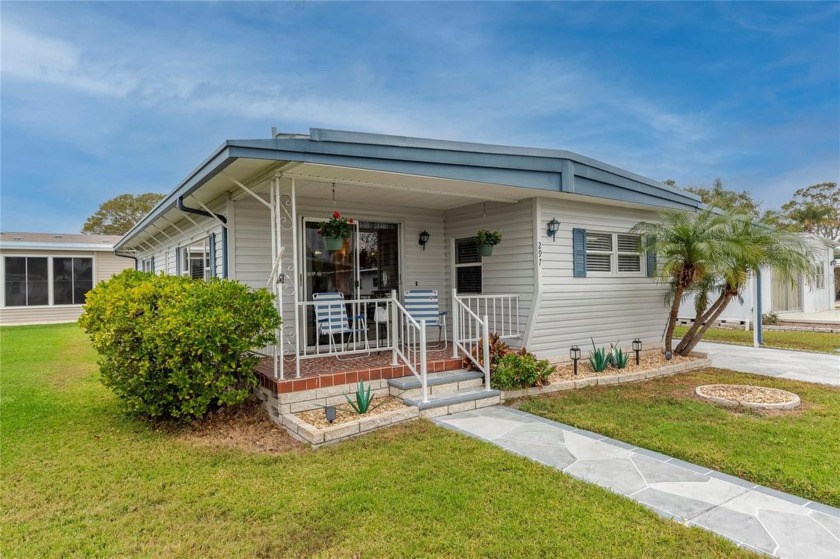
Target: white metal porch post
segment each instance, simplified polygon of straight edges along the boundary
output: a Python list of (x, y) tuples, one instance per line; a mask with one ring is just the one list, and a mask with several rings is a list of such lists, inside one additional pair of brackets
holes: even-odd
[(458, 359), (458, 352), (459, 319), (460, 311), (457, 299), (457, 289), (452, 289), (452, 301), (451, 306), (452, 312), (453, 334), (453, 348), (452, 359)]
[[(270, 229), (271, 245), (271, 257), (272, 269), (269, 276), (271, 283), (271, 288), (275, 301), (275, 307), (278, 313), (282, 315), (282, 293), (278, 289), (278, 283), (275, 275), (277, 272), (276, 267), (280, 257), (279, 253), (281, 245), (280, 233), (278, 225), (279, 201), (279, 179), (276, 177), (272, 179), (270, 189), (270, 207), (271, 225)], [(283, 363), (282, 356), (277, 354), (282, 351), (282, 330), (279, 328), (275, 330), (275, 340), (273, 352), (273, 370), (274, 378), (284, 379)]]

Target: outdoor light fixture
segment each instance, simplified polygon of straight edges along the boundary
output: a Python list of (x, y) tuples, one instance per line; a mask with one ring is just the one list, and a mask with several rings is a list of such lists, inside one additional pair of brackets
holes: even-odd
[(555, 237), (557, 232), (559, 228), (560, 222), (556, 218), (552, 218), (552, 220), (548, 222), (547, 229), (547, 235), (553, 239), (556, 243), (556, 239)]
[(335, 421), (336, 417), (336, 410), (335, 406), (326, 406), (325, 409), (325, 414), (326, 418), (329, 423), (333, 423)]
[(674, 354), (670, 351), (666, 351), (664, 357), (665, 355), (665, 359), (669, 361), (672, 359), (673, 355)]
[(636, 338), (632, 343), (632, 349), (635, 353), (636, 357), (636, 365), (640, 365), (640, 352), (642, 348), (642, 343), (640, 339)]
[(419, 244), (425, 252), (425, 246), (430, 238), (430, 234), (425, 230), (419, 234)]
[(570, 356), (574, 364), (574, 375), (577, 375), (578, 367), (578, 362), (581, 357), (581, 351), (579, 347), (575, 345), (570, 350)]

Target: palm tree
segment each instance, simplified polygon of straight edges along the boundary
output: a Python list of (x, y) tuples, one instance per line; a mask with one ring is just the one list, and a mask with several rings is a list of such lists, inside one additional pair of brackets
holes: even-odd
[[(672, 210), (662, 211), (660, 223), (641, 222), (634, 227), (634, 231), (645, 236), (645, 249), (656, 254), (660, 264), (657, 270), (658, 278), (670, 284), (671, 309), (665, 335), (666, 351), (672, 351), (672, 339), (681, 301), (687, 293), (694, 292), (696, 296), (696, 315), (694, 323), (678, 345), (674, 353), (688, 355), (733, 298), (741, 296), (751, 274), (763, 267), (770, 267), (780, 276), (794, 282), (800, 275), (813, 273), (813, 260), (810, 251), (798, 237), (763, 222), (755, 222), (747, 215), (722, 211), (712, 206), (696, 213)], [(709, 305), (710, 296), (717, 291), (719, 296)]]
[(642, 235), (644, 249), (657, 255), (657, 275), (661, 281), (668, 282), (671, 287), (669, 295), (671, 307), (665, 335), (665, 351), (672, 351), (672, 339), (678, 316), (680, 304), (687, 291), (700, 282), (706, 280), (707, 273), (711, 272), (729, 250), (727, 234), (731, 219), (729, 215), (709, 207), (696, 213), (677, 210), (665, 210), (661, 213), (659, 222), (640, 222), (633, 228), (633, 232)]
[[(720, 316), (732, 299), (741, 297), (750, 277), (762, 268), (771, 268), (776, 276), (794, 284), (802, 275), (811, 276), (816, 271), (813, 253), (798, 235), (777, 228), (766, 222), (755, 222), (747, 215), (734, 215), (730, 222), (727, 246), (728, 250), (714, 267), (710, 277), (715, 279), (698, 285), (699, 305), (694, 323), (675, 349), (676, 354), (688, 355)], [(708, 294), (719, 290), (718, 298), (707, 308), (701, 310), (702, 300), (708, 301)]]

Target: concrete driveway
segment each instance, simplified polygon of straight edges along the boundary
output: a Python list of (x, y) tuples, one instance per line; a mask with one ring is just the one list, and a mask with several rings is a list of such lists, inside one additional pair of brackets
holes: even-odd
[(828, 384), (840, 387), (840, 355), (762, 348), (705, 342), (700, 342), (696, 348), (697, 351), (708, 353), (713, 366), (739, 371), (808, 382)]

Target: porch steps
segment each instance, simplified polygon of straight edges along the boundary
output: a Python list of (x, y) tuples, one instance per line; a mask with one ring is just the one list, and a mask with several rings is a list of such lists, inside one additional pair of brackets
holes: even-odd
[(421, 383), (414, 375), (388, 380), (389, 390), (391, 395), (401, 398), (406, 405), (418, 407), (421, 417), (435, 417), (498, 404), (501, 400), (501, 393), (497, 390), (488, 391), (484, 389), (483, 373), (461, 370), (427, 374), (427, 385), (429, 389), (429, 401), (423, 403)]

